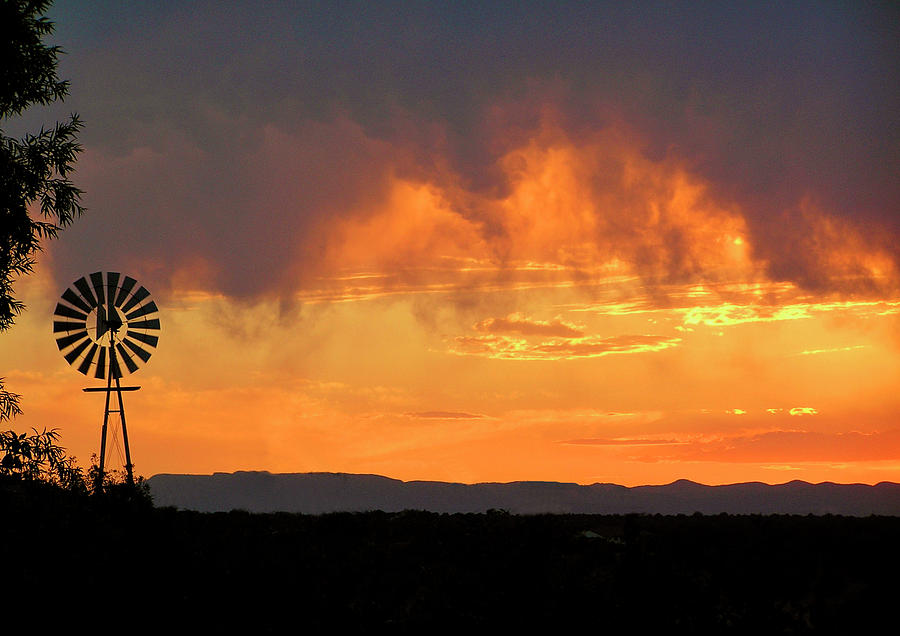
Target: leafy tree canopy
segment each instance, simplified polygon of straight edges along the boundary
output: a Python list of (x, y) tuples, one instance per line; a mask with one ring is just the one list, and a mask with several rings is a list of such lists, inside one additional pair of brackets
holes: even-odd
[(64, 97), (68, 91), (68, 82), (59, 80), (57, 73), (57, 59), (61, 52), (60, 47), (44, 45), (43, 38), (53, 32), (55, 26), (43, 15), (51, 4), (48, 0), (0, 0), (0, 145), (0, 331), (8, 329), (25, 306), (14, 297), (13, 283), (16, 277), (31, 272), (43, 239), (51, 238), (85, 211), (80, 203), (81, 191), (68, 179), (81, 148), (75, 138), (82, 125), (77, 115), (71, 115), (69, 120), (18, 139), (5, 136), (3, 127), (10, 118), (19, 115), (31, 104), (48, 104)]
[[(32, 272), (36, 254), (41, 248), (41, 240), (54, 237), (85, 210), (80, 203), (81, 192), (68, 178), (81, 147), (75, 137), (83, 124), (75, 113), (68, 120), (20, 139), (11, 138), (4, 134), (4, 127), (11, 117), (19, 115), (31, 104), (45, 105), (62, 98), (68, 93), (68, 82), (59, 80), (57, 73), (57, 58), (62, 52), (59, 47), (44, 45), (43, 38), (53, 33), (54, 25), (43, 15), (52, 3), (47, 0), (0, 0), (0, 331), (8, 329), (25, 306), (14, 297), (13, 284), (17, 276)], [(6, 420), (19, 413), (19, 395), (5, 390), (0, 377), (0, 413)]]
[(39, 433), (34, 428), (32, 434), (18, 434), (13, 431), (0, 431), (0, 479), (4, 476), (33, 481), (41, 481), (59, 486), (65, 489), (80, 492), (87, 492), (88, 488), (84, 473), (78, 466), (75, 459), (66, 455), (65, 449), (57, 444), (60, 435), (56, 429)]

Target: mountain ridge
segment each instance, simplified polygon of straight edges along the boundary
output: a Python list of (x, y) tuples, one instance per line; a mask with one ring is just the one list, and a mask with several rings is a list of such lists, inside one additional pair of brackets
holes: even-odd
[(312, 514), (343, 512), (423, 510), (444, 513), (469, 513), (500, 509), (516, 514), (626, 514), (631, 513), (658, 514), (829, 514), (853, 516), (881, 515), (900, 516), (900, 484), (885, 481), (874, 485), (825, 482), (815, 484), (799, 480), (772, 485), (756, 481), (711, 486), (683, 479), (659, 485), (624, 486), (602, 482), (586, 485), (569, 482), (538, 481), (490, 482), (471, 484), (423, 480), (404, 481), (380, 475), (324, 472), (302, 473), (271, 473), (267, 471), (237, 471), (233, 473), (216, 472), (210, 475), (158, 474), (147, 480), (156, 505), (210, 512), (241, 510), (252, 512), (290, 512)]

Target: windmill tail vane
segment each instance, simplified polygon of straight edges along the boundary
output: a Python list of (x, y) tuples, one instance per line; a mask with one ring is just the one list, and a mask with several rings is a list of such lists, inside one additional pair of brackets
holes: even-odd
[[(111, 413), (118, 413), (121, 424), (125, 451), (125, 466), (128, 483), (134, 483), (122, 393), (139, 389), (135, 386), (121, 386), (120, 380), (124, 375), (134, 373), (147, 363), (158, 344), (160, 327), (159, 310), (148, 291), (133, 278), (116, 272), (96, 272), (78, 279), (64, 291), (54, 311), (53, 330), (57, 345), (67, 363), (86, 376), (107, 381), (106, 387), (85, 388), (84, 392), (106, 392), (106, 398), (102, 430), (99, 471), (96, 488), (101, 488), (105, 472), (107, 429)], [(111, 396), (116, 393), (117, 403), (110, 408)]]

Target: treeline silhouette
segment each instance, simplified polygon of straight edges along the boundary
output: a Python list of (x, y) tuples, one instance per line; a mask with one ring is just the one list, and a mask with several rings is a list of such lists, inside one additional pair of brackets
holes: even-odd
[(441, 514), (428, 512), (299, 514), (204, 513), (152, 507), (142, 498), (81, 496), (40, 482), (0, 480), (0, 561), (8, 608), (41, 602), (69, 616), (91, 616), (112, 609), (136, 625), (154, 630), (248, 628), (252, 633), (347, 630), (361, 632), (388, 629), (396, 633), (448, 632), (463, 629), (532, 631), (577, 626), (597, 632), (725, 633), (740, 634), (866, 633), (893, 616), (900, 530), (899, 517), (683, 515), (513, 515), (496, 510), (483, 514)]

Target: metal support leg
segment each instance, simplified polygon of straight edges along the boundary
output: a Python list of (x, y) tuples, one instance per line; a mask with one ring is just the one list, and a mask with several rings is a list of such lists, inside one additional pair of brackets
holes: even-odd
[[(109, 406), (112, 381), (112, 373), (109, 373), (105, 402), (104, 418), (102, 427), (99, 466), (99, 472), (96, 479), (95, 486), (95, 492), (100, 493), (102, 490), (105, 471), (105, 460), (108, 422), (110, 411)], [(119, 392), (119, 398), (121, 404), (121, 392)]]
[(133, 469), (130, 452), (123, 401), (119, 377), (115, 379), (119, 410), (122, 429), (126, 461), (125, 467), (127, 478), (127, 482), (130, 486), (134, 486)]

